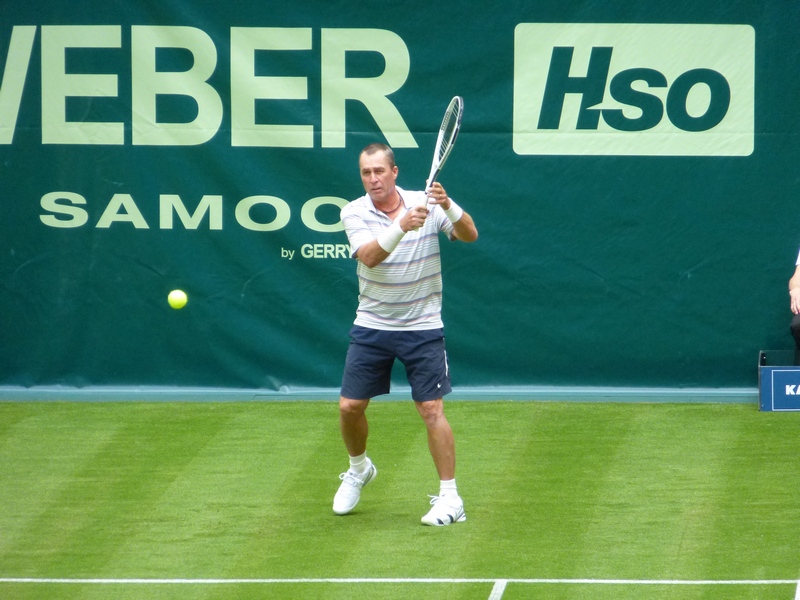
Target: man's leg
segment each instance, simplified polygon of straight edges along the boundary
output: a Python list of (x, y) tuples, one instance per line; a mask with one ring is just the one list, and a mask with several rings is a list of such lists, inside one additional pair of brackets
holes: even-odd
[(439, 399), (423, 402), (415, 402), (416, 407), (426, 426), (429, 449), (441, 481), (455, 479), (455, 445), (453, 432), (444, 414), (443, 405), (443, 399)]
[(365, 452), (368, 434), (368, 422), (365, 413), (370, 400), (357, 400), (340, 397), (339, 406), (339, 416), (341, 433), (346, 449), (351, 457), (358, 456)]
[(790, 326), (790, 330), (794, 339), (795, 343), (794, 365), (800, 365), (800, 315), (793, 315), (793, 317)]
[(340, 397), (340, 426), (341, 434), (350, 458), (350, 468), (339, 476), (342, 482), (334, 498), (333, 509), (336, 514), (347, 514), (355, 507), (360, 499), (361, 489), (377, 476), (377, 470), (366, 455), (366, 446), (368, 434), (368, 424), (365, 412), (370, 400), (357, 400)]
[(434, 507), (421, 519), (424, 525), (442, 526), (457, 522), (462, 522), (466, 520), (463, 501), (458, 494), (455, 479), (455, 446), (453, 432), (444, 414), (443, 401), (440, 397), (436, 400), (424, 402), (415, 402), (418, 411), (422, 417), (427, 429), (429, 449), (440, 478), (440, 490), (439, 495), (433, 498), (431, 503)]

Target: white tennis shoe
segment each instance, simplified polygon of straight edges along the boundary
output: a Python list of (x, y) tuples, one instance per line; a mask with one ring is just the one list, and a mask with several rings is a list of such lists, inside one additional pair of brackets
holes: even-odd
[(375, 478), (377, 474), (377, 469), (368, 458), (369, 466), (365, 473), (359, 474), (349, 470), (339, 476), (342, 482), (333, 500), (333, 510), (336, 515), (343, 515), (349, 513), (359, 502), (361, 493), (361, 489)]
[(433, 506), (429, 512), (421, 519), (422, 525), (437, 526), (446, 526), (456, 522), (462, 522), (466, 521), (466, 516), (464, 509), (463, 502), (460, 497), (450, 497), (442, 495), (440, 496), (431, 496), (431, 503)]

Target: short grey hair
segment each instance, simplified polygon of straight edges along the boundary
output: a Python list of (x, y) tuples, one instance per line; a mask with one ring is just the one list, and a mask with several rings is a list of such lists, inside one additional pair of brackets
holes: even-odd
[(392, 148), (385, 144), (381, 143), (371, 143), (363, 149), (359, 156), (366, 154), (368, 155), (372, 155), (378, 152), (383, 152), (389, 160), (390, 167), (392, 168), (396, 167), (394, 153)]

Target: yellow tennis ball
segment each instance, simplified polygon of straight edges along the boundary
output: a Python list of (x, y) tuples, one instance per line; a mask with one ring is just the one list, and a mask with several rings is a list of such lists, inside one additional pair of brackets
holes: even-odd
[(186, 293), (181, 290), (177, 289), (170, 292), (168, 296), (168, 302), (170, 306), (174, 309), (179, 309), (183, 308), (186, 304), (188, 300)]

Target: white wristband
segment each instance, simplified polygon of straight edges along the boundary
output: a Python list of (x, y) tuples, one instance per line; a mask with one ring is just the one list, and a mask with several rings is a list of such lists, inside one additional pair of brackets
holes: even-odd
[(401, 228), (399, 224), (399, 220), (395, 220), (390, 227), (385, 230), (378, 236), (377, 241), (381, 248), (390, 254), (395, 249), (406, 233)]
[(451, 199), (450, 202), (450, 208), (445, 210), (444, 209), (445, 214), (452, 223), (456, 223), (459, 219), (460, 220), (464, 212), (462, 208), (458, 205)]

